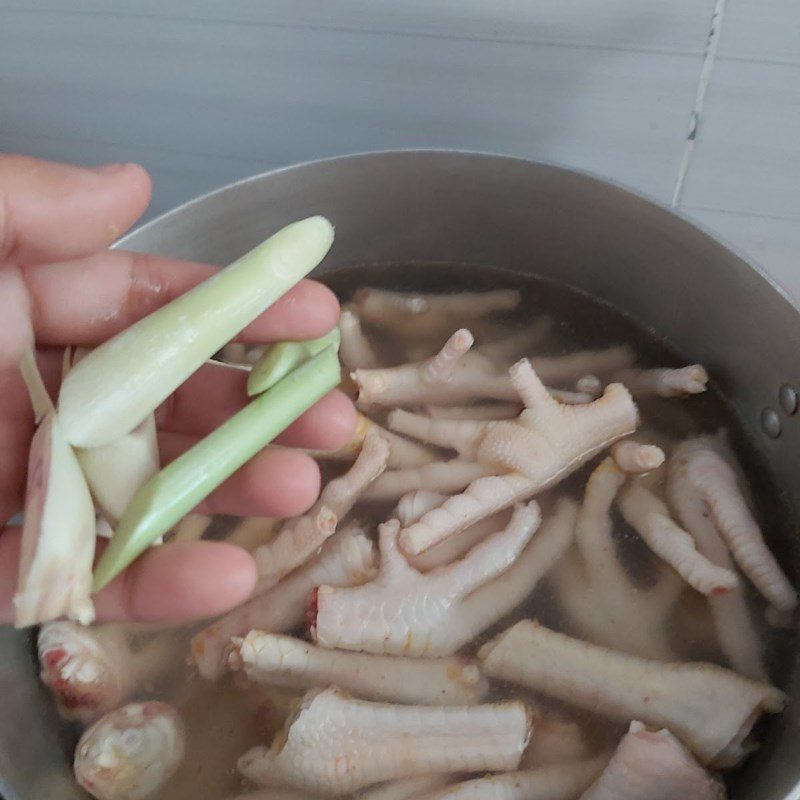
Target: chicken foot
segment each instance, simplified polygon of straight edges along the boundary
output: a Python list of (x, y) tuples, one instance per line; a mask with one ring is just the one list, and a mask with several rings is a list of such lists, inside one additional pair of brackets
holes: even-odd
[(440, 456), (433, 450), (418, 443), (397, 435), (379, 425), (362, 413), (357, 411), (357, 422), (354, 434), (345, 445), (337, 450), (314, 450), (306, 449), (302, 451), (316, 459), (324, 461), (354, 461), (360, 452), (366, 437), (373, 431), (389, 443), (390, 448), (387, 469), (402, 469), (418, 467), (439, 460)]
[(517, 507), (506, 529), (490, 537), (470, 551), (462, 560), (424, 574), (411, 567), (397, 545), (398, 521), (392, 520), (379, 527), (381, 564), (377, 579), (352, 590), (320, 585), (313, 602), (314, 615), (311, 627), (312, 639), (324, 646), (382, 654), (421, 656), (442, 656), (452, 654), (462, 643), (457, 623), (460, 604), (469, 601), (468, 596), (481, 586), (508, 569), (520, 554), (540, 523), (539, 506), (532, 504)]
[(300, 626), (305, 619), (309, 596), (316, 587), (323, 584), (333, 586), (353, 586), (372, 579), (375, 574), (376, 559), (373, 544), (359, 527), (354, 525), (340, 530), (324, 544), (319, 555), (283, 579), (279, 584), (263, 594), (256, 596), (208, 626), (193, 637), (190, 650), (190, 660), (194, 662), (203, 678), (216, 681), (226, 671), (232, 637), (243, 636), (254, 629), (276, 632), (286, 632)]
[(635, 721), (630, 724), (630, 730), (623, 738), (610, 762), (596, 782), (582, 795), (580, 800), (669, 800), (725, 800), (726, 794), (723, 784), (704, 769), (669, 731), (665, 729), (652, 733), (641, 722)]
[(478, 655), (484, 672), (488, 676), (512, 681), (598, 714), (625, 721), (641, 720), (646, 724), (670, 729), (689, 746), (702, 763), (728, 767), (738, 762), (751, 748), (747, 740), (752, 727), (763, 712), (776, 713), (783, 709), (786, 698), (781, 691), (770, 685), (749, 680), (731, 671), (706, 663), (663, 663), (617, 653), (552, 631), (533, 621), (521, 621), (481, 648)]
[(392, 470), (383, 473), (363, 493), (363, 500), (382, 501), (397, 499), (409, 492), (424, 489), (443, 494), (449, 494), (463, 490), (476, 480), (490, 475), (492, 471), (486, 467), (474, 462), (456, 459), (449, 461), (440, 461), (413, 468)]
[(681, 503), (680, 494), (699, 497), (712, 520), (719, 534), (728, 546), (736, 563), (770, 604), (780, 611), (793, 611), (798, 603), (797, 593), (781, 569), (765, 542), (761, 531), (743, 496), (734, 469), (720, 451), (722, 445), (708, 437), (700, 437), (682, 444), (673, 457), (673, 481), (680, 485), (673, 490), (674, 502)]
[(159, 702), (146, 702), (126, 705), (104, 716), (85, 732), (78, 743), (74, 763), (75, 775), (80, 785), (97, 800), (141, 800), (151, 795), (170, 778), (183, 760), (185, 747), (185, 733), (177, 712), (169, 705)]
[(441, 790), (422, 795), (418, 800), (532, 800), (575, 800), (581, 792), (589, 786), (607, 762), (607, 757), (603, 756), (597, 758), (565, 764), (550, 765), (530, 770), (523, 770), (477, 778), (452, 785)]
[(65, 719), (88, 723), (123, 704), (146, 684), (168, 670), (178, 651), (178, 646), (171, 637), (157, 635), (136, 652), (131, 649), (128, 635), (119, 625), (107, 625), (88, 628), (71, 622), (59, 621), (43, 625), (39, 632), (37, 645), (41, 679), (53, 694), (61, 716)]
[(534, 348), (541, 345), (551, 334), (553, 327), (553, 321), (551, 317), (543, 316), (537, 319), (530, 325), (519, 329), (494, 340), (481, 345), (478, 349), (479, 353), (494, 362), (510, 364), (522, 357), (529, 356)]
[(341, 311), (339, 327), (341, 337), (339, 351), (340, 358), (344, 367), (350, 371), (357, 369), (374, 369), (380, 367), (380, 362), (369, 340), (362, 332), (360, 317), (353, 311), (346, 308)]
[(662, 569), (655, 584), (647, 588), (635, 586), (619, 559), (610, 514), (610, 510), (618, 491), (630, 474), (644, 473), (663, 463), (663, 453), (657, 448), (626, 440), (615, 446), (611, 456), (602, 461), (589, 477), (575, 525), (576, 548), (555, 569), (550, 579), (560, 606), (568, 619), (588, 640), (639, 656), (670, 661), (675, 657), (666, 637), (667, 621), (683, 590), (683, 582), (670, 570)]
[(733, 571), (715, 564), (698, 551), (693, 537), (677, 525), (673, 520), (666, 505), (640, 482), (630, 481), (620, 494), (618, 504), (624, 518), (637, 532), (653, 552), (673, 568), (694, 589), (704, 595), (721, 595), (738, 587), (738, 579)]
[(668, 398), (686, 397), (706, 392), (709, 377), (703, 365), (695, 364), (680, 368), (636, 369), (626, 369), (615, 373), (612, 379), (626, 386), (634, 398), (642, 399), (654, 396)]
[[(733, 572), (736, 568), (730, 552), (706, 506), (705, 502), (694, 486), (686, 469), (687, 459), (691, 457), (696, 448), (706, 447), (706, 440), (695, 441), (681, 444), (676, 450), (668, 465), (667, 494), (671, 505), (684, 527), (694, 538), (697, 547), (710, 561)], [(707, 597), (720, 648), (732, 667), (739, 672), (755, 680), (767, 680), (767, 674), (764, 662), (762, 643), (754, 622), (743, 587), (739, 587), (725, 594)]]
[(357, 291), (354, 300), (354, 305), (363, 320), (378, 326), (391, 328), (398, 334), (416, 339), (440, 335), (449, 328), (465, 320), (476, 319), (497, 311), (512, 310), (518, 306), (522, 296), (515, 290), (500, 290), (487, 292), (442, 294), (401, 293), (369, 288)]
[(352, 508), (367, 486), (375, 480), (385, 469), (389, 453), (389, 444), (376, 434), (369, 434), (364, 441), (361, 452), (350, 470), (342, 476), (328, 483), (323, 490), (318, 501), (306, 515), (287, 522), (274, 539), (258, 548), (254, 554), (259, 576), (256, 592), (261, 593), (275, 585), (287, 574), (302, 564), (317, 551), (329, 536), (333, 534), (337, 524)]
[(464, 707), (401, 706), (355, 700), (335, 689), (307, 693), (299, 709), (270, 747), (255, 747), (239, 759), (239, 769), (245, 777), (263, 785), (290, 786), (336, 796), (345, 795), (379, 782), (440, 773), (516, 769), (530, 734), (529, 714), (522, 703), (512, 702)]
[(454, 656), (446, 658), (432, 659), (374, 655), (321, 648), (291, 637), (252, 630), (243, 640), (236, 642), (228, 662), (233, 668), (243, 670), (250, 680), (274, 685), (306, 690), (318, 687), (334, 686), (363, 699), (422, 705), (475, 705), (488, 693), (488, 684), (475, 665), (466, 659)]
[(585, 406), (567, 406), (554, 401), (527, 361), (521, 361), (511, 368), (511, 379), (526, 407), (516, 422), (496, 422), (485, 434), (478, 449), (478, 462), (511, 474), (475, 481), (461, 494), (449, 499), (439, 508), (431, 511), (401, 532), (400, 545), (406, 552), (417, 554), (487, 516), (520, 499), (526, 499), (558, 482), (606, 447), (633, 431), (638, 423), (638, 413), (627, 391), (619, 384), (608, 387), (603, 397)]
[(394, 407), (412, 405), (465, 403), (476, 399), (517, 400), (516, 392), (505, 374), (487, 359), (476, 353), (468, 353), (474, 341), (470, 330), (460, 328), (446, 342), (440, 351), (429, 359), (389, 368), (368, 370), (359, 368), (350, 374), (358, 389), (358, 401), (360, 406), (380, 405)]

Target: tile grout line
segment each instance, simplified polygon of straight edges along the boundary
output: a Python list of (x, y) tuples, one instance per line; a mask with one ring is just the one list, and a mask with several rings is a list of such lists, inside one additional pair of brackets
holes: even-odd
[(680, 207), (682, 211), (689, 211), (710, 212), (724, 215), (766, 220), (795, 223), (800, 221), (800, 216), (792, 215), (782, 215), (741, 210), (714, 205), (696, 204), (684, 204)]
[(727, 0), (715, 0), (714, 8), (695, 99), (690, 116), (689, 128), (685, 145), (675, 184), (671, 204), (672, 208), (677, 206), (681, 198), (686, 177), (691, 162), (705, 101), (706, 94), (711, 78), (716, 59)]

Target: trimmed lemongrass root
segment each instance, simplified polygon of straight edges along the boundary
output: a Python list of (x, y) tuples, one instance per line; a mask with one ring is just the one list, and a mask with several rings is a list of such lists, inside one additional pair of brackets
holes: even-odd
[(333, 227), (324, 217), (312, 217), (289, 225), (215, 275), (133, 325), (94, 350), (70, 371), (62, 385), (59, 398), (59, 411), (67, 442), (82, 447), (95, 447), (110, 443), (133, 429), (209, 358), (315, 267), (327, 253), (333, 241)]
[(99, 510), (113, 526), (117, 523), (136, 492), (159, 471), (160, 465), (155, 418), (153, 414), (149, 414), (143, 422), (129, 433), (109, 444), (95, 448), (77, 449), (76, 454)]
[(340, 382), (340, 367), (333, 347), (328, 347), (257, 398), (157, 474), (137, 492), (119, 523), (115, 534), (95, 569), (94, 590), (99, 590), (124, 569), (158, 537), (170, 530), (180, 519), (274, 438)]
[(64, 437), (57, 415), (51, 412), (47, 414), (34, 435), (30, 451), (17, 591), (14, 598), (16, 627), (23, 627), (65, 616), (88, 625), (94, 618), (94, 608), (90, 598), (92, 565), (95, 547), (95, 513), (90, 493), (76, 456)]
[(267, 347), (263, 354), (253, 367), (247, 380), (247, 391), (249, 396), (255, 396), (274, 386), (277, 382), (331, 344), (338, 352), (340, 341), (340, 333), (338, 328), (334, 328), (328, 334), (312, 340), (293, 342), (281, 342)]

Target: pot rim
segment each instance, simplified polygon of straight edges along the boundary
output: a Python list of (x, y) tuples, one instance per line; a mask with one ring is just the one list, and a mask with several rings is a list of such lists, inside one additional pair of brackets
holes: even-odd
[(267, 170), (225, 184), (190, 199), (133, 228), (112, 245), (112, 249), (124, 249), (127, 242), (152, 227), (163, 224), (166, 220), (208, 200), (272, 176), (279, 175), (295, 170), (355, 160), (365, 161), (382, 157), (451, 156), (510, 162), (545, 167), (577, 175), (626, 193), (680, 220), (724, 248), (755, 272), (788, 302), (796, 312), (800, 315), (800, 296), (796, 299), (782, 283), (767, 271), (762, 263), (730, 242), (726, 238), (694, 220), (679, 208), (667, 204), (640, 190), (633, 188), (610, 177), (601, 175), (590, 170), (569, 166), (557, 161), (546, 161), (488, 151), (454, 148), (411, 147), (392, 149), (359, 151), (296, 162)]

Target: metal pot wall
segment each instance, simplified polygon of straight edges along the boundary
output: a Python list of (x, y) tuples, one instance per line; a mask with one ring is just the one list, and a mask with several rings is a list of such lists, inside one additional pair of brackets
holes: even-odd
[[(791, 521), (800, 498), (800, 419), (781, 411), (778, 394), (784, 384), (800, 387), (800, 311), (759, 270), (677, 215), (609, 183), (567, 170), (510, 158), (457, 152), (404, 151), (346, 157), (302, 165), (254, 177), (191, 202), (133, 232), (120, 245), (125, 248), (214, 263), (226, 264), (287, 222), (316, 213), (327, 215), (337, 228), (337, 239), (323, 270), (349, 265), (433, 261), (500, 267), (547, 276), (605, 299), (666, 339), (689, 360), (705, 364), (740, 417), (782, 493)], [(52, 710), (37, 683), (27, 637), (4, 628), (0, 635), (0, 791), (8, 800), (78, 796)], [(800, 687), (793, 653), (785, 668), (792, 702), (786, 714), (769, 730), (768, 742), (734, 780), (733, 800), (787, 800), (800, 797)], [(795, 573), (799, 548), (791, 523), (776, 544)], [(774, 409), (783, 432), (775, 439), (761, 431), (764, 409)]]

